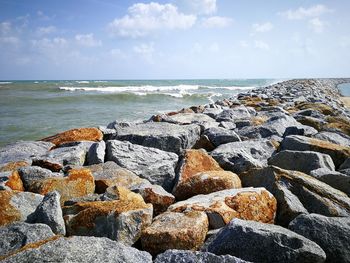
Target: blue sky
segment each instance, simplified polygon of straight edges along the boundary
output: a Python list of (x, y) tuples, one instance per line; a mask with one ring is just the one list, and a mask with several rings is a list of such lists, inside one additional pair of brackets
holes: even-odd
[(210, 78), (284, 78), (307, 77), (350, 77), (350, 0), (309, 1), (291, 0), (178, 0), (156, 1), (84, 0), (64, 0), (58, 1), (36, 0), (0, 0), (0, 79), (157, 79)]

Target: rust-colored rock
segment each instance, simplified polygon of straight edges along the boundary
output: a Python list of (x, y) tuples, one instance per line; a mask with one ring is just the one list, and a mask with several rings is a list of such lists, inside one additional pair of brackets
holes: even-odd
[(297, 103), (296, 102), (295, 108), (300, 109), (298, 110), (310, 109), (318, 111), (323, 114), (326, 115), (331, 115), (334, 113), (334, 109), (330, 106), (322, 103), (301, 102)]
[(27, 166), (31, 165), (28, 162), (24, 161), (19, 161), (15, 162), (11, 162), (3, 164), (0, 165), (0, 172), (3, 172), (14, 171), (21, 167)]
[(33, 181), (29, 187), (29, 191), (37, 193), (44, 195), (52, 191), (58, 191), (61, 195), (61, 205), (66, 201), (76, 197), (81, 197), (90, 194), (94, 193), (95, 188), (94, 179), (89, 169), (70, 169), (67, 177), (58, 177), (46, 178), (42, 180), (37, 180)]
[(23, 184), (23, 183), (19, 175), (18, 171), (13, 171), (11, 175), (9, 176), (8, 180), (5, 184), (5, 186), (6, 186), (12, 189), (12, 190), (23, 191), (25, 190)]
[(95, 128), (76, 128), (78, 129), (73, 129), (45, 138), (41, 139), (41, 141), (51, 142), (57, 146), (61, 145), (61, 144), (80, 141), (101, 141), (103, 138), (103, 134), (99, 129)]
[(63, 165), (59, 162), (56, 162), (52, 160), (38, 159), (37, 160), (33, 160), (32, 166), (38, 166), (49, 170), (53, 172), (59, 172), (63, 169)]
[(277, 204), (276, 200), (273, 195), (264, 188), (241, 188), (239, 189), (234, 189), (224, 190), (205, 195), (198, 195), (183, 201), (175, 203), (168, 208), (168, 211), (177, 212), (182, 212), (191, 210), (194, 211), (202, 211), (206, 212), (209, 218), (210, 228), (220, 228), (229, 222), (234, 218), (240, 218), (240, 219), (257, 221), (265, 223), (273, 223), (275, 216)]
[(197, 211), (189, 211), (191, 212), (181, 213), (167, 212), (160, 215), (155, 218), (151, 226), (147, 227), (142, 234), (141, 241), (143, 249), (154, 255), (158, 254), (168, 249), (176, 249), (195, 250), (202, 246), (208, 231), (208, 219), (205, 213)]
[(330, 128), (337, 129), (341, 131), (347, 135), (350, 135), (350, 120), (342, 116), (338, 116), (332, 117), (334, 116), (328, 116), (326, 119), (328, 123), (325, 126), (325, 128)]
[(0, 226), (5, 225), (6, 225), (13, 222), (18, 221), (21, 219), (21, 215), (19, 211), (12, 205), (10, 203), (11, 199), (15, 194), (17, 192), (11, 191), (0, 191), (0, 208), (1, 206), (0, 213)]
[(196, 195), (203, 194), (209, 194), (221, 190), (237, 188), (241, 188), (241, 182), (239, 178), (235, 173), (228, 171), (206, 171), (195, 174), (186, 180), (179, 183), (173, 192), (175, 196), (178, 200), (183, 200)]

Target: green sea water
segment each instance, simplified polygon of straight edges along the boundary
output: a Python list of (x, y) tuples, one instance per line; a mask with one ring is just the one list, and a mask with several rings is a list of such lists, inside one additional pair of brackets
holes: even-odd
[(0, 81), (0, 145), (21, 140), (35, 140), (75, 127), (105, 126), (114, 120), (123, 121), (131, 121), (149, 119), (152, 115), (196, 105), (205, 104), (229, 97), (239, 92), (274, 83), (279, 80), (267, 79), (217, 79), (215, 80), (75, 80), (47, 81)]

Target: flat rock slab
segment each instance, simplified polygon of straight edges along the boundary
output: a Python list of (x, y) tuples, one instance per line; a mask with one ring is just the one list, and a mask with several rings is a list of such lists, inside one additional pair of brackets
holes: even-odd
[(278, 209), (277, 220), (279, 224), (286, 225), (297, 216), (302, 213), (316, 213), (328, 216), (350, 216), (350, 200), (346, 194), (306, 174), (296, 171), (285, 170), (272, 166), (266, 168), (251, 170), (240, 177), (244, 186), (264, 187), (272, 193), (276, 198), (278, 202)]
[(342, 133), (341, 133), (322, 131), (322, 132), (315, 134), (313, 137), (317, 139), (330, 142), (336, 144), (344, 146), (350, 146), (350, 138), (349, 136)]
[(107, 148), (106, 161), (113, 161), (120, 166), (133, 172), (137, 175), (148, 180), (153, 184), (161, 185), (164, 189), (170, 192), (174, 186), (175, 170), (178, 161), (178, 157), (176, 154), (149, 147), (146, 147), (124, 141), (111, 140), (107, 142)]
[(0, 227), (0, 257), (10, 253), (21, 248), (26, 245), (47, 239), (56, 235), (51, 231), (50, 227), (44, 224), (30, 224), (23, 222), (18, 222), (6, 226)]
[(55, 145), (49, 142), (26, 141), (17, 142), (12, 144), (7, 145), (4, 147), (0, 148), (0, 164), (8, 163), (11, 162), (26, 161), (31, 163), (32, 159), (34, 159), (45, 154)]
[(224, 144), (232, 142), (241, 141), (240, 137), (239, 136), (235, 131), (226, 129), (221, 127), (213, 127), (204, 131), (204, 135), (206, 135), (209, 139), (212, 144), (216, 147), (222, 144)]
[(57, 236), (53, 238), (45, 240), (30, 246), (27, 246), (8, 257), (4, 257), (2, 262), (7, 263), (25, 262), (32, 263), (45, 263), (49, 261), (57, 263), (76, 262), (82, 262), (91, 263), (95, 262), (116, 263), (124, 263), (128, 262), (139, 263), (152, 263), (152, 258), (150, 254), (122, 244), (107, 238), (89, 237), (76, 236), (67, 238)]
[(283, 169), (299, 171), (308, 174), (313, 170), (321, 168), (327, 169), (330, 171), (334, 171), (335, 167), (331, 157), (329, 155), (316, 152), (308, 151), (296, 151), (284, 150), (279, 152), (273, 156), (268, 160), (268, 164), (271, 165), (277, 166)]
[(261, 167), (267, 166), (267, 160), (273, 153), (276, 149), (273, 143), (269, 140), (248, 140), (250, 141), (234, 142), (221, 145), (209, 154), (226, 170), (229, 170), (239, 174), (243, 172), (252, 168)]
[(123, 243), (127, 245), (133, 245), (141, 235), (141, 231), (152, 222), (152, 205), (145, 203), (141, 195), (134, 193), (123, 187), (116, 187), (115, 192), (117, 200), (109, 201), (79, 202), (71, 206), (67, 206), (63, 207), (63, 211), (68, 235), (97, 236), (103, 236)]
[(205, 213), (196, 211), (190, 211), (192, 212), (182, 213), (167, 212), (160, 215), (155, 218), (151, 226), (147, 227), (142, 234), (141, 240), (143, 249), (154, 255), (163, 252), (168, 249), (180, 249), (195, 250), (202, 246), (208, 231), (208, 219)]
[(193, 263), (247, 263), (249, 262), (230, 255), (224, 255), (218, 256), (212, 253), (195, 251), (181, 250), (172, 249), (166, 251), (163, 253), (158, 255), (153, 263), (176, 263), (180, 262)]
[(187, 125), (179, 125), (163, 122), (151, 122), (153, 123), (148, 123), (133, 125), (126, 127), (116, 127), (117, 134), (114, 139), (126, 141), (143, 146), (156, 148), (165, 151), (180, 154), (182, 150), (192, 148), (193, 145), (199, 140), (201, 131), (200, 126), (195, 124)]
[(17, 221), (26, 221), (30, 216), (36, 209), (43, 199), (42, 195), (27, 192), (9, 191), (0, 191), (0, 226), (7, 225)]
[(209, 218), (210, 228), (219, 228), (227, 224), (234, 218), (241, 218), (247, 220), (254, 220), (273, 224), (277, 206), (276, 200), (268, 191), (263, 188), (242, 188), (240, 189), (234, 189), (224, 190), (205, 195), (198, 195), (190, 198), (184, 201), (178, 202), (172, 205), (168, 209), (168, 211), (176, 212), (195, 211), (202, 211), (206, 212)]
[(350, 262), (350, 217), (328, 217), (316, 214), (311, 214), (307, 215), (303, 214), (294, 219), (289, 225), (289, 229), (313, 241), (319, 245), (325, 252), (327, 256), (326, 262)]
[(324, 262), (326, 258), (326, 254), (317, 244), (302, 236), (280, 226), (245, 220), (234, 219), (225, 227), (205, 246), (207, 251), (219, 255), (233, 255), (242, 259), (254, 262), (311, 262)]
[(73, 129), (45, 138), (41, 139), (41, 141), (51, 142), (57, 146), (59, 146), (63, 144), (68, 143), (80, 141), (101, 141), (103, 138), (103, 134), (99, 129), (95, 128), (76, 128), (78, 129)]

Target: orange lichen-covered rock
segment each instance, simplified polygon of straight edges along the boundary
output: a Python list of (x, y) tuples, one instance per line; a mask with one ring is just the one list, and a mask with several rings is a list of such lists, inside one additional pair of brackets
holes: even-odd
[(152, 205), (145, 203), (141, 195), (134, 193), (123, 187), (114, 187), (114, 193), (118, 200), (110, 201), (105, 201), (83, 202), (77, 203), (71, 206), (62, 207), (68, 235), (99, 236), (104, 236), (131, 246), (141, 235), (141, 231), (152, 222)]
[(328, 116), (326, 119), (327, 123), (328, 122), (325, 126), (325, 128), (330, 128), (337, 129), (341, 131), (347, 135), (350, 135), (350, 121), (349, 119), (342, 116), (338, 116), (332, 117), (334, 116)]
[(23, 183), (19, 175), (18, 171), (13, 171), (9, 177), (8, 178), (7, 182), (5, 182), (5, 186), (6, 186), (12, 189), (12, 190), (23, 191), (25, 190), (23, 184)]
[(168, 211), (177, 212), (182, 212), (191, 210), (194, 211), (202, 211), (206, 212), (209, 218), (210, 228), (220, 228), (229, 222), (234, 218), (240, 218), (240, 219), (257, 221), (265, 223), (273, 223), (274, 221), (277, 205), (276, 200), (273, 195), (264, 188), (241, 188), (239, 189), (234, 189), (224, 190), (205, 195), (198, 195), (183, 201), (175, 203), (168, 208)]
[(103, 134), (99, 129), (95, 128), (76, 128), (78, 129), (73, 129), (45, 138), (41, 139), (41, 141), (51, 142), (57, 146), (61, 145), (61, 144), (80, 141), (101, 141), (103, 138)]
[(175, 197), (179, 200), (183, 200), (196, 195), (203, 194), (210, 194), (210, 193), (222, 190), (236, 188), (241, 188), (241, 182), (239, 178), (235, 173), (228, 171), (207, 171), (203, 172), (200, 172), (192, 176), (186, 180), (178, 184), (174, 191)]
[(61, 195), (61, 205), (66, 201), (76, 197), (81, 197), (90, 194), (94, 193), (95, 188), (94, 179), (89, 169), (70, 169), (67, 177), (57, 177), (47, 178), (40, 180), (36, 180), (31, 183), (28, 190), (32, 192), (38, 193), (44, 195), (52, 191), (58, 191)]
[(334, 113), (334, 109), (330, 106), (322, 103), (301, 102), (297, 103), (296, 102), (295, 108), (300, 109), (298, 110), (310, 109), (318, 111), (325, 115), (331, 115)]
[(169, 249), (178, 249), (195, 250), (202, 246), (208, 231), (208, 219), (205, 213), (197, 211), (192, 211), (184, 213), (167, 212), (160, 215), (155, 218), (151, 226), (147, 227), (142, 234), (141, 241), (143, 249), (155, 255)]
[(11, 162), (3, 164), (0, 165), (0, 172), (5, 172), (14, 171), (21, 167), (27, 166), (31, 165), (28, 162), (24, 161), (18, 161), (14, 162)]

